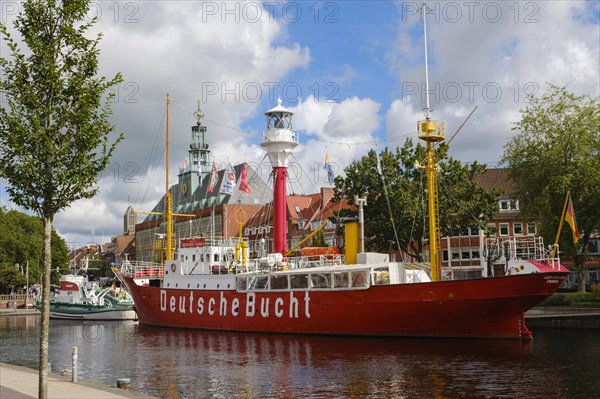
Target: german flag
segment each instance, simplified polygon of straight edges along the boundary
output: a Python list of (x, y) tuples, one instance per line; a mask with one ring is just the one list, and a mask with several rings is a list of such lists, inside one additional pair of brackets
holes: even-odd
[(571, 198), (569, 197), (567, 209), (565, 216), (565, 220), (569, 225), (571, 228), (573, 236), (573, 241), (576, 246), (580, 238), (579, 232), (576, 224), (575, 217), (574, 209), (572, 203)]

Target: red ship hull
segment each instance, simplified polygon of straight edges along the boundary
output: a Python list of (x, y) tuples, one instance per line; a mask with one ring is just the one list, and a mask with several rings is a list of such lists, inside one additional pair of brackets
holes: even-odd
[(193, 290), (138, 286), (131, 277), (118, 273), (133, 296), (140, 323), (154, 326), (216, 330), (337, 335), (447, 337), (527, 339), (532, 337), (524, 322), (524, 312), (554, 293), (567, 275), (563, 271), (490, 278), (422, 283), (374, 286), (361, 290), (331, 291), (305, 290), (253, 292), (239, 292), (235, 290)]

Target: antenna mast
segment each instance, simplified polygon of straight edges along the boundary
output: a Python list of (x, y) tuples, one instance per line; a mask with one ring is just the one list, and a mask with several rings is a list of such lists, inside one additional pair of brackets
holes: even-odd
[(424, 38), (424, 53), (425, 75), (425, 99), (426, 103), (423, 111), (426, 121), (430, 119), (431, 112), (434, 111), (430, 108), (429, 95), (429, 85), (428, 62), (427, 32), (426, 15), (428, 10), (425, 2), (423, 2), (422, 7), (422, 15)]
[(170, 150), (169, 146), (170, 144), (169, 140), (170, 116), (170, 97), (167, 93), (166, 102), (166, 157), (166, 176), (165, 180), (166, 184), (165, 203), (165, 219), (166, 225), (165, 260), (173, 260), (173, 230), (172, 221), (173, 217), (172, 212), (172, 200), (169, 188), (169, 154)]
[(417, 130), (418, 132), (418, 138), (426, 142), (426, 166), (418, 166), (426, 171), (428, 187), (428, 213), (429, 235), (429, 249), (431, 268), (431, 277), (432, 281), (441, 281), (441, 267), (439, 259), (440, 237), (437, 174), (438, 166), (435, 160), (434, 144), (444, 140), (444, 126), (443, 122), (429, 120), (433, 109), (430, 108), (429, 97), (428, 69), (426, 15), (427, 7), (424, 2), (422, 5), (422, 18), (424, 30), (425, 70), (425, 92), (426, 104), (423, 110), (426, 120), (418, 122)]

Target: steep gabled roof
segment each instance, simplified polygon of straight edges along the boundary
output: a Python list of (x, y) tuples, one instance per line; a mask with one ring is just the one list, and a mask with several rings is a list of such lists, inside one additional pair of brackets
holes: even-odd
[[(246, 164), (248, 180), (250, 187), (250, 194), (245, 193), (239, 189), (240, 180), (243, 164), (234, 165), (236, 180), (236, 184), (233, 192), (231, 195), (219, 193), (222, 181), (225, 173), (225, 169), (218, 171), (218, 176), (212, 193), (207, 192), (210, 184), (211, 174), (202, 175), (202, 184), (187, 200), (181, 191), (179, 183), (171, 186), (170, 190), (173, 206), (173, 212), (178, 213), (189, 213), (195, 210), (206, 208), (218, 205), (234, 204), (247, 205), (260, 205), (272, 201), (273, 193), (271, 188), (265, 183), (257, 172), (250, 165)], [(157, 203), (152, 211), (162, 213), (164, 210), (164, 196)], [(162, 215), (148, 215), (144, 221), (145, 222), (162, 218)]]
[(473, 180), (481, 187), (488, 191), (495, 189), (499, 189), (504, 192), (497, 199), (512, 199), (515, 191), (515, 185), (509, 176), (509, 170), (504, 168), (490, 168), (482, 173), (475, 173), (473, 176)]

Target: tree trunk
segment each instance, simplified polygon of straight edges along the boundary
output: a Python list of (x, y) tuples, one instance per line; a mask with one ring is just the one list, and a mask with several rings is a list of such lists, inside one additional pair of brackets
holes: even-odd
[(584, 253), (580, 253), (582, 254), (577, 254), (575, 260), (576, 269), (578, 274), (579, 279), (578, 292), (582, 293), (586, 292), (585, 283), (586, 285), (585, 274), (585, 262), (586, 254)]
[(49, 308), (50, 298), (51, 252), (51, 239), (52, 219), (47, 217), (43, 217), (44, 229), (43, 252), (43, 265), (44, 263), (42, 282), (42, 312), (40, 330), (39, 365), (39, 380), (38, 399), (48, 399), (47, 387), (48, 377), (48, 352), (49, 330), (49, 318), (50, 312)]
[(586, 284), (584, 267), (585, 266), (581, 265), (577, 267), (577, 271), (579, 279), (578, 292), (582, 293), (586, 292), (586, 288), (585, 286)]

